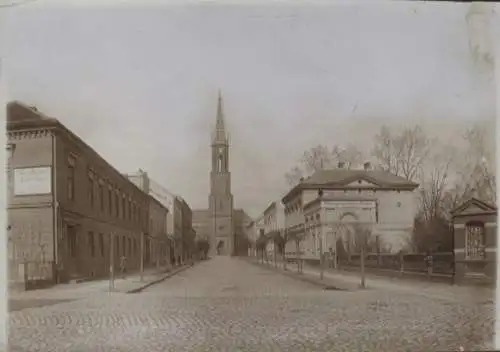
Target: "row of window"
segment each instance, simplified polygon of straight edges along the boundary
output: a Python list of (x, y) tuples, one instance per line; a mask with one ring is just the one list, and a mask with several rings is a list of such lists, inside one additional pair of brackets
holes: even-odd
[[(287, 214), (298, 211), (302, 208), (301, 203), (301, 199), (296, 202), (286, 207), (285, 208), (285, 213)], [(375, 194), (378, 190), (364, 189), (361, 188), (357, 189), (357, 193), (365, 192), (363, 193), (368, 194), (372, 195)], [(344, 195), (345, 194), (356, 191), (355, 189), (351, 189), (347, 190), (343, 190)], [(400, 208), (401, 204), (399, 201), (397, 204), (398, 208), (399, 206)], [(398, 193), (402, 192), (400, 190), (396, 190), (397, 194)]]
[[(140, 206), (131, 200), (131, 197), (126, 195), (110, 185), (105, 190), (105, 182), (89, 170), (88, 179), (88, 201), (91, 208), (98, 206), (101, 212), (106, 212), (110, 215), (139, 224), (143, 224), (145, 220), (145, 215)], [(75, 201), (75, 186), (76, 166), (74, 158), (69, 158), (67, 168), (67, 196), (70, 201)]]
[[(106, 235), (102, 233), (99, 234), (89, 231), (87, 237), (88, 253), (90, 257), (95, 258), (99, 257), (103, 258), (110, 255), (110, 235)], [(114, 236), (113, 248), (115, 259), (118, 260), (121, 256), (130, 257), (136, 257), (139, 255), (140, 247), (139, 240), (128, 237), (124, 235), (122, 236)], [(75, 258), (78, 256), (77, 251), (78, 246), (77, 239), (77, 232), (68, 227), (68, 250), (71, 257)], [(150, 254), (150, 240), (145, 238), (145, 260), (149, 260)]]

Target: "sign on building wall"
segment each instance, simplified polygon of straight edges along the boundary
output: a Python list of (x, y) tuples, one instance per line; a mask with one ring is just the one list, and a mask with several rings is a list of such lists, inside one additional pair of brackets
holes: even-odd
[(20, 168), (14, 170), (14, 195), (31, 195), (50, 194), (52, 189), (51, 176), (51, 167)]

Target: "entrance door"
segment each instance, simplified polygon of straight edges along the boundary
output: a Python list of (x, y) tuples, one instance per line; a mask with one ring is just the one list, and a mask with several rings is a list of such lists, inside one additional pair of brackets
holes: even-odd
[(78, 277), (80, 273), (79, 272), (79, 265), (77, 245), (77, 227), (74, 225), (69, 225), (69, 223), (66, 227), (67, 254), (67, 272), (70, 278)]
[(218, 243), (216, 250), (217, 250), (217, 255), (224, 255), (225, 253), (224, 254), (225, 245), (223, 240), (220, 240)]

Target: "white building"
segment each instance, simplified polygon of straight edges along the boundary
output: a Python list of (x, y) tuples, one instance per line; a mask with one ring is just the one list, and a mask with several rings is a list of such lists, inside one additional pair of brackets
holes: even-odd
[[(335, 252), (337, 240), (341, 239), (345, 247), (353, 251), (356, 244), (356, 234), (360, 228), (368, 229), (371, 234), (369, 238), (375, 238), (383, 251), (396, 252), (404, 248), (409, 244), (415, 215), (417, 210), (417, 196), (415, 190), (419, 185), (403, 178), (381, 170), (372, 170), (368, 162), (361, 170), (348, 170), (340, 163), (338, 169), (322, 170), (316, 172), (289, 191), (282, 200), (285, 207), (285, 230), (288, 238), (299, 238), (301, 245), (300, 249), (301, 255), (319, 258), (319, 250), (321, 246), (325, 254), (331, 248)], [(286, 253), (292, 256), (296, 254), (296, 243), (292, 240), (287, 242)], [(323, 191), (322, 195), (317, 194), (319, 190)]]

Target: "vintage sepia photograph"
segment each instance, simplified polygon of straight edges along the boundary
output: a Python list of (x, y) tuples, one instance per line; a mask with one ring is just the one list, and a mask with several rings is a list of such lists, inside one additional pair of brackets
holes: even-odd
[(352, 1), (240, 1), (0, 0), (0, 94), (5, 126), (5, 205), (3, 257), (5, 264), (5, 319), (2, 350), (14, 352), (271, 351), (492, 351), (500, 348), (500, 339), (496, 340), (497, 228), (496, 170), (497, 100), (495, 64), (500, 35), (500, 17), (494, 4), (486, 2)]

